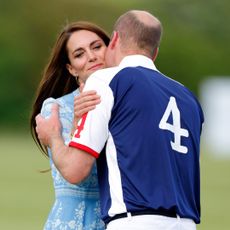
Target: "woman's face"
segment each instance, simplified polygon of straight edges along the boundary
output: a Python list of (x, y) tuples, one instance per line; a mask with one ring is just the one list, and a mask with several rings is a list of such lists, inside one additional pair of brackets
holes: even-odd
[(89, 75), (99, 69), (105, 68), (105, 52), (107, 47), (102, 39), (95, 33), (90, 31), (84, 30), (80, 30), (73, 33), (70, 37), (67, 43), (67, 48), (68, 56), (70, 63), (66, 65), (70, 73), (74, 76), (78, 76), (80, 82), (85, 82)]

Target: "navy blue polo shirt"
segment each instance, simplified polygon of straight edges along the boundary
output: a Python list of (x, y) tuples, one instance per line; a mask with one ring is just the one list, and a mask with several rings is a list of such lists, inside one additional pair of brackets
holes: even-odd
[(119, 66), (97, 71), (87, 81), (84, 90), (95, 89), (101, 96), (101, 102), (94, 110), (87, 113), (81, 120), (70, 145), (83, 150), (97, 158), (101, 203), (102, 220), (105, 220), (117, 214), (132, 211), (139, 211), (147, 209), (175, 210), (180, 217), (193, 219), (196, 223), (200, 223), (200, 178), (199, 165), (200, 137), (203, 120), (203, 113), (199, 103), (192, 93), (181, 84), (165, 76), (157, 70), (152, 61), (145, 56), (135, 55), (124, 58)]

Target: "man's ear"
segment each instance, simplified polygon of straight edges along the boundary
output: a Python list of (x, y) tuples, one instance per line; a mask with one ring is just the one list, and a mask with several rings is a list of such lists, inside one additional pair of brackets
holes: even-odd
[(116, 46), (119, 36), (117, 31), (113, 31), (113, 34), (109, 45), (111, 49), (114, 49), (115, 45)]
[(156, 60), (159, 50), (158, 46), (157, 48), (155, 48), (152, 59), (154, 63), (155, 59)]

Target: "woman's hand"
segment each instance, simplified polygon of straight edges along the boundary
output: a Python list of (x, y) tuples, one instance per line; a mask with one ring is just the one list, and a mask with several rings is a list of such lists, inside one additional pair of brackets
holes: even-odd
[(95, 90), (93, 90), (82, 92), (82, 90), (84, 86), (84, 84), (81, 84), (80, 89), (80, 94), (74, 98), (74, 122), (73, 129), (75, 130), (78, 122), (84, 114), (96, 108), (96, 105), (100, 103), (101, 101), (100, 97)]

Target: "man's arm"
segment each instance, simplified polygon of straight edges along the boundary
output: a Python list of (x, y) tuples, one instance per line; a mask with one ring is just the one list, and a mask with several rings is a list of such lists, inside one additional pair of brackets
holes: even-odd
[(85, 179), (89, 174), (91, 170), (95, 160), (95, 158), (86, 152), (72, 147), (66, 146), (63, 139), (61, 135), (61, 126), (58, 115), (58, 105), (54, 104), (52, 108), (51, 116), (47, 119), (43, 118), (39, 113), (36, 118), (36, 125), (37, 123), (36, 131), (41, 142), (45, 145), (51, 147), (52, 157), (55, 165), (65, 179), (71, 183), (78, 183)]

